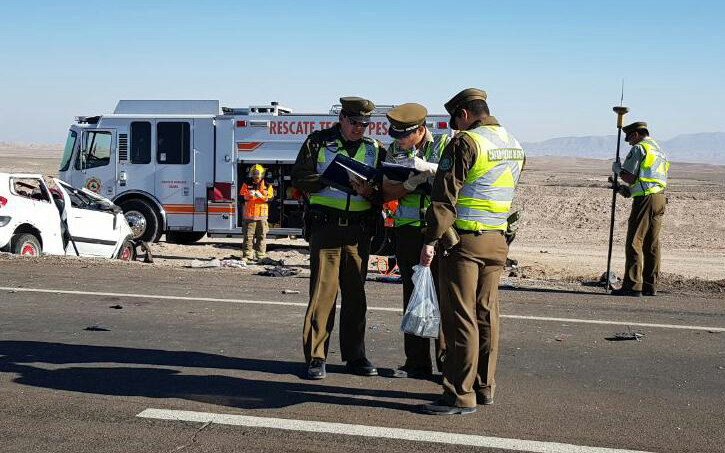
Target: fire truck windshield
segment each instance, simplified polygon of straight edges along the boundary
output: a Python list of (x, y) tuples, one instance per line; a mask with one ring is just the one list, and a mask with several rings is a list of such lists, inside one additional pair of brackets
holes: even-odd
[(67, 171), (71, 160), (77, 137), (77, 133), (70, 129), (67, 139), (61, 159), (60, 164), (60, 172)]

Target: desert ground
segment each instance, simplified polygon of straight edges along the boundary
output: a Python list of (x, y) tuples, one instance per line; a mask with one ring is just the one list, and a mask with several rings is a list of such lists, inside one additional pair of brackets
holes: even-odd
[[(606, 181), (611, 161), (568, 157), (530, 157), (517, 190), (515, 207), (524, 211), (516, 238), (511, 247), (510, 258), (518, 261), (518, 268), (505, 272), (502, 278), (513, 285), (546, 285), (587, 288), (606, 270), (606, 262), (611, 203), (611, 192)], [(725, 166), (673, 162), (668, 189), (668, 203), (661, 237), (663, 253), (662, 272), (664, 289), (725, 294)], [(193, 259), (223, 258), (240, 255), (240, 239), (204, 238), (200, 243), (189, 246), (170, 244), (163, 241), (154, 245), (155, 266), (188, 266)], [(60, 153), (59, 146), (18, 146), (3, 144), (0, 148), (0, 171), (56, 174)], [(269, 258), (283, 261), (286, 266), (299, 266), (304, 272), (307, 268), (306, 244), (302, 239), (284, 239), (269, 240)], [(617, 277), (622, 275), (624, 260), (624, 241), (631, 200), (618, 197), (617, 202), (612, 266)], [(260, 265), (251, 265), (233, 272), (253, 273), (262, 269)], [(371, 268), (376, 268), (377, 257), (372, 257)]]

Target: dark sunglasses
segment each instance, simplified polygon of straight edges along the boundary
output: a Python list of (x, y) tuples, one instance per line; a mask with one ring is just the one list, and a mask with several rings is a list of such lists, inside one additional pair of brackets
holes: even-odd
[(363, 122), (351, 119), (352, 118), (346, 117), (350, 123), (353, 127), (361, 127), (366, 128), (369, 126), (370, 122)]

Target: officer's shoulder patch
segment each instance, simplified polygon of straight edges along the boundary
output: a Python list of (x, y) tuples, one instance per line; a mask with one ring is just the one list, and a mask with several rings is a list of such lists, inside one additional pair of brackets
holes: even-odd
[(445, 156), (440, 159), (438, 166), (438, 169), (442, 171), (448, 171), (452, 168), (453, 162), (452, 158), (449, 156)]

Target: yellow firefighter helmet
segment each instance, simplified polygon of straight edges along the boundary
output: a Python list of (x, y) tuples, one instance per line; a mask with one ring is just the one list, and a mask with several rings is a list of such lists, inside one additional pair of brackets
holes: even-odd
[(260, 178), (264, 177), (265, 169), (262, 165), (258, 164), (254, 164), (249, 170), (249, 176), (252, 177), (257, 176)]

